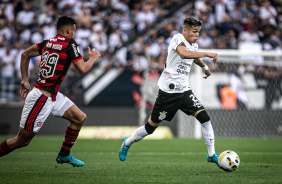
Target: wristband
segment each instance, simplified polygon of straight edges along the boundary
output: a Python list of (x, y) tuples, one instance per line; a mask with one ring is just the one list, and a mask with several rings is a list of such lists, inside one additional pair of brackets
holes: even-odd
[(209, 69), (207, 65), (206, 65), (203, 67), (201, 68), (205, 70), (204, 71), (210, 70)]

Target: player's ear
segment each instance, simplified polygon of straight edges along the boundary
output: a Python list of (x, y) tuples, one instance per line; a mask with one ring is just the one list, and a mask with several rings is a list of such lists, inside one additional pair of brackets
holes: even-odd
[(69, 26), (67, 29), (67, 33), (70, 34), (71, 30), (71, 28)]

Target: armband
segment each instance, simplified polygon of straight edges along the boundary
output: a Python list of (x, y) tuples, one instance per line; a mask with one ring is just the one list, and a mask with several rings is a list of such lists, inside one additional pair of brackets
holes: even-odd
[(206, 64), (205, 66), (201, 68), (205, 71), (209, 70), (208, 66)]

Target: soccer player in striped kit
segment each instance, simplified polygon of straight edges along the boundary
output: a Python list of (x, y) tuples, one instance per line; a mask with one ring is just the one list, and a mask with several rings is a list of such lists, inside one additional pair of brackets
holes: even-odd
[[(74, 166), (84, 166), (83, 162), (73, 157), (70, 151), (77, 138), (82, 125), (86, 119), (86, 114), (81, 111), (70, 99), (62, 94), (58, 91), (61, 83), (64, 79), (70, 65), (73, 63), (77, 72), (80, 74), (85, 74), (91, 69), (93, 65), (100, 57), (99, 52), (94, 49), (92, 51), (88, 47), (89, 60), (85, 63), (80, 53), (78, 45), (73, 38), (76, 27), (76, 22), (72, 17), (62, 16), (57, 20), (57, 35), (54, 37), (32, 46), (23, 52), (21, 56), (21, 71), (22, 79), (20, 92), (21, 97), (25, 98), (25, 104), (22, 112), (19, 131), (16, 137), (6, 140), (0, 144), (0, 157), (8, 154), (18, 148), (27, 146), (42, 126), (50, 113), (56, 116), (69, 120), (70, 123), (66, 130), (65, 137), (60, 151), (55, 160), (59, 163), (68, 163)], [(41, 55), (41, 61), (38, 73), (39, 77), (32, 90), (29, 83), (28, 68), (30, 58)]]

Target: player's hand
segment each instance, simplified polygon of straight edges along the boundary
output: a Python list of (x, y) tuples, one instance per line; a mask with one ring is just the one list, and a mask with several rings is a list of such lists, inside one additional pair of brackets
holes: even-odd
[(208, 53), (208, 57), (213, 58), (213, 60), (214, 64), (215, 64), (218, 58), (217, 53)]
[(207, 79), (211, 74), (210, 70), (206, 70), (205, 73), (206, 76), (202, 77), (205, 79)]
[(101, 56), (99, 52), (94, 49), (96, 48), (93, 48), (92, 52), (88, 46), (88, 51), (89, 59), (92, 59), (96, 62), (100, 57)]
[(22, 98), (26, 98), (27, 94), (30, 92), (31, 88), (30, 84), (29, 83), (29, 82), (22, 81), (21, 84), (20, 94)]

